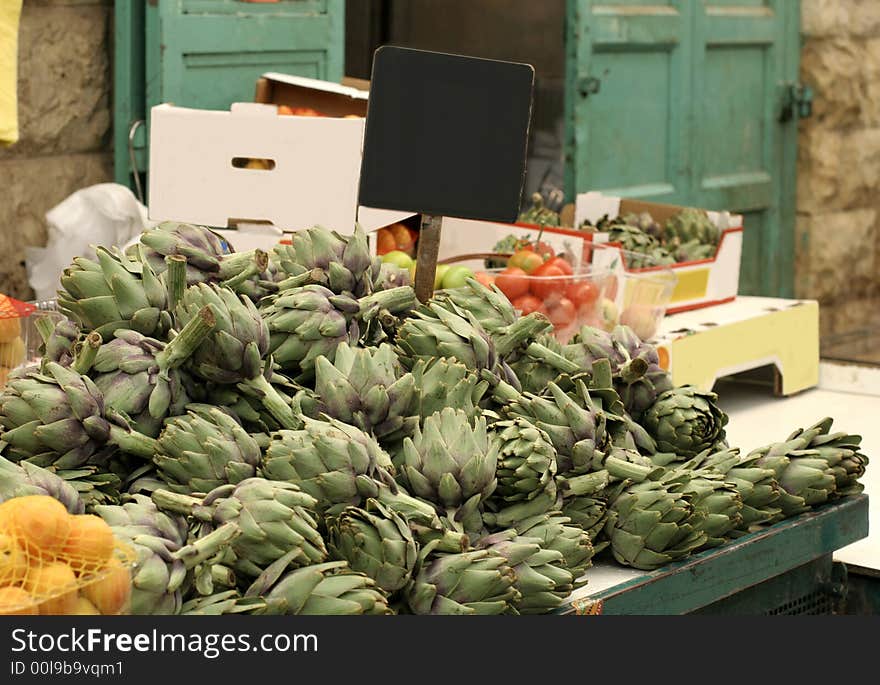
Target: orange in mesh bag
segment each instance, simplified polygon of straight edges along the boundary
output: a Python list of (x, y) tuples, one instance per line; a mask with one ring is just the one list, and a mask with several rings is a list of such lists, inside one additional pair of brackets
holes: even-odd
[(109, 525), (95, 515), (71, 515), (61, 503), (49, 496), (33, 495), (10, 499), (0, 505), (0, 614), (23, 614), (66, 615), (99, 614), (112, 615), (128, 613), (131, 590), (131, 568), (134, 558), (134, 551), (117, 542)]

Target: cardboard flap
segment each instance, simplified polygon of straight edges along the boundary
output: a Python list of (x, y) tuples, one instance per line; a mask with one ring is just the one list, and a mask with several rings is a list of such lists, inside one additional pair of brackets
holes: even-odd
[[(353, 232), (356, 216), (358, 179), (364, 123), (361, 119), (278, 116), (274, 106), (251, 103), (236, 103), (229, 112), (197, 110), (163, 104), (152, 108), (150, 152), (150, 219), (155, 220), (177, 220), (222, 227), (245, 222), (269, 222), (282, 229), (293, 230), (320, 225), (345, 233)], [(249, 159), (265, 160), (270, 169), (245, 167)]]

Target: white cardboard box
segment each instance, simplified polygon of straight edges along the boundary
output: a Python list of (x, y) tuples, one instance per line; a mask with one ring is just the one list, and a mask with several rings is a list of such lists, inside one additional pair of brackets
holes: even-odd
[[(677, 275), (677, 282), (666, 313), (676, 313), (729, 302), (736, 298), (738, 291), (743, 231), (743, 217), (735, 213), (707, 211), (708, 216), (722, 231), (721, 239), (715, 256), (709, 259), (673, 264), (668, 267)], [(645, 211), (651, 214), (656, 221), (663, 222), (683, 208), (677, 206), (640, 201), (604, 195), (598, 192), (588, 192), (576, 196), (575, 226), (579, 226), (586, 218), (595, 224), (604, 214), (613, 217), (631, 212), (637, 213)]]
[[(243, 224), (267, 223), (286, 232), (319, 225), (347, 234), (352, 233), (357, 219), (366, 230), (374, 230), (411, 214), (357, 207), (364, 120), (353, 118), (279, 116), (275, 105), (236, 102), (228, 112), (184, 108), (162, 103), (152, 109), (150, 140), (150, 219), (185, 221), (223, 229)], [(269, 160), (270, 169), (241, 168), (242, 159)]]

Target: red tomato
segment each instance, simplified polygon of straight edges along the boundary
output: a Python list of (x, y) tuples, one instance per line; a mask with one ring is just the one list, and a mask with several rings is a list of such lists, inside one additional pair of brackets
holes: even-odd
[(557, 297), (565, 290), (567, 281), (564, 272), (556, 265), (547, 262), (530, 274), (535, 278), (530, 279), (531, 291), (535, 296), (546, 302), (550, 305), (548, 301)]
[(567, 275), (573, 275), (573, 269), (571, 265), (568, 261), (561, 257), (553, 257), (546, 262), (547, 264), (551, 264), (559, 268)]
[(575, 318), (577, 312), (575, 304), (569, 298), (563, 297), (549, 310), (549, 319), (555, 328), (564, 328), (570, 325)]
[(529, 249), (524, 249), (516, 252), (509, 258), (507, 266), (520, 268), (527, 273), (531, 273), (545, 262), (540, 255)]
[(599, 288), (594, 282), (587, 280), (573, 282), (566, 290), (566, 296), (580, 307), (591, 306), (595, 303), (599, 295)]
[(529, 292), (529, 281), (527, 273), (518, 267), (508, 267), (496, 276), (495, 284), (511, 301)]
[(542, 241), (535, 244), (531, 249), (541, 256), (545, 261), (555, 257), (555, 252), (553, 248), (548, 244)]
[(482, 271), (475, 273), (474, 278), (481, 284), (485, 287), (491, 289), (497, 279), (493, 276), (484, 271)]
[(377, 254), (381, 256), (389, 252), (397, 249), (397, 244), (393, 235), (387, 228), (381, 228), (377, 233)]
[(534, 312), (543, 310), (543, 302), (535, 296), (526, 294), (513, 301), (511, 304), (525, 316)]

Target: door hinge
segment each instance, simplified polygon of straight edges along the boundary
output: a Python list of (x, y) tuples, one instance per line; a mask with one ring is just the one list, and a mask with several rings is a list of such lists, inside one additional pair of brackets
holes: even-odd
[(578, 82), (578, 92), (583, 97), (588, 97), (589, 95), (598, 93), (600, 89), (601, 80), (592, 76), (586, 76), (580, 78)]
[(810, 117), (812, 113), (813, 91), (810, 87), (800, 83), (785, 85), (783, 91), (782, 107), (779, 118), (781, 122), (789, 121), (796, 118), (801, 119)]

